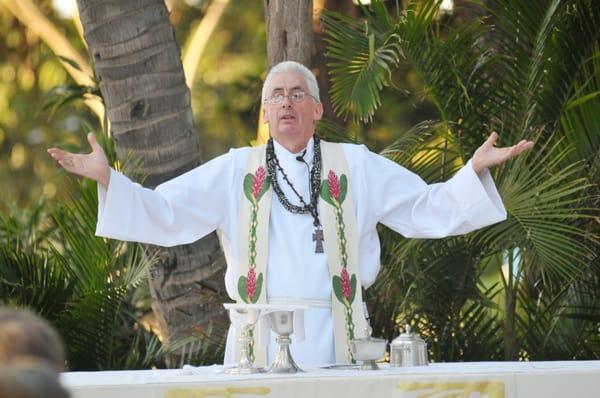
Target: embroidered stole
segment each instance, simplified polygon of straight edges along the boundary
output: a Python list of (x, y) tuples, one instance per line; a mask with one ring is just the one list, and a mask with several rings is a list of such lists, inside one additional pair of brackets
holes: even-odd
[[(332, 290), (332, 307), (336, 363), (345, 364), (354, 362), (350, 348), (349, 340), (365, 337), (366, 322), (362, 302), (362, 292), (359, 275), (358, 234), (355, 210), (348, 179), (348, 166), (341, 145), (331, 143), (321, 140), (320, 144), (322, 156), (322, 180), (318, 206), (320, 219), (323, 226), (325, 248)], [(272, 193), (269, 179), (266, 174), (266, 145), (251, 148), (247, 161), (240, 207), (240, 221), (238, 245), (239, 261), (238, 267), (239, 275), (236, 301), (247, 303), (267, 303), (265, 282), (268, 252), (268, 235)], [(256, 365), (265, 366), (267, 346), (258, 350), (255, 332), (253, 350)], [(239, 344), (236, 338), (236, 361), (240, 358)]]

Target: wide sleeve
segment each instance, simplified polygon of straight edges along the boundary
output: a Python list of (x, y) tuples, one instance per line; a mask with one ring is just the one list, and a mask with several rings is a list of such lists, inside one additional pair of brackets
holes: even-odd
[(96, 235), (109, 238), (168, 246), (190, 243), (208, 234), (226, 223), (228, 216), (230, 194), (232, 187), (234, 169), (232, 151), (158, 186), (155, 190), (147, 189), (129, 179), (124, 175), (111, 169), (109, 184), (106, 190), (98, 184), (98, 217)]
[(506, 212), (488, 169), (478, 176), (473, 169), (470, 161), (458, 171), (456, 175), (446, 182), (428, 185), (417, 175), (384, 157), (368, 152), (365, 167), (370, 208), (374, 219), (407, 237), (414, 238), (436, 238), (467, 233), (474, 230), (506, 219)]

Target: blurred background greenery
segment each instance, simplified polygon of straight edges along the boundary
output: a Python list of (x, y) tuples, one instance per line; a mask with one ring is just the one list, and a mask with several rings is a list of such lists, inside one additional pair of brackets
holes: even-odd
[[(60, 143), (68, 143), (79, 146), (84, 142), (86, 128), (98, 131), (100, 122), (94, 113), (80, 101), (75, 101), (52, 112), (43, 106), (52, 88), (74, 82), (57, 56), (33, 29), (15, 16), (8, 3), (0, 7), (0, 117), (0, 205), (5, 210), (9, 202), (24, 207), (34, 204), (43, 196), (49, 199), (65, 194), (64, 186), (68, 184), (64, 174), (55, 167), (45, 152), (47, 147)], [(201, 140), (203, 159), (207, 160), (226, 151), (230, 147), (246, 145), (256, 137), (261, 79), (266, 69), (266, 43), (263, 7), (260, 1), (241, 2), (233, 0), (226, 8), (208, 42), (197, 69), (198, 76), (192, 89), (195, 122), (207, 137)], [(41, 13), (89, 64), (89, 60), (77, 20), (75, 1), (68, 0), (43, 0), (33, 2)], [(178, 43), (183, 46), (193, 28), (201, 22), (210, 0), (168, 1), (171, 9), (171, 21), (175, 28)]]

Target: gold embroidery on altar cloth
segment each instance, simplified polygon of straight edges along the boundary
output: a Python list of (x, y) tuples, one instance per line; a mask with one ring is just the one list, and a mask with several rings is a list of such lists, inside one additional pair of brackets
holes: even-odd
[(271, 391), (271, 389), (267, 387), (222, 387), (220, 388), (199, 388), (173, 389), (166, 391), (164, 397), (167, 398), (197, 398), (216, 397), (233, 398), (235, 394), (254, 395), (268, 395)]
[(503, 382), (493, 381), (479, 381), (477, 382), (461, 382), (415, 383), (400, 383), (398, 387), (402, 392), (400, 396), (403, 398), (472, 398), (505, 398), (505, 390)]

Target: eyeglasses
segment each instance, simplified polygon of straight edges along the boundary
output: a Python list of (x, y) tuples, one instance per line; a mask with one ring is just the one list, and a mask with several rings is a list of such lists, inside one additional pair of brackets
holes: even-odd
[(311, 97), (316, 100), (315, 97), (300, 90), (298, 90), (290, 93), (291, 94), (286, 95), (282, 93), (277, 93), (273, 94), (269, 99), (265, 99), (265, 103), (272, 104), (281, 104), (284, 100), (284, 98), (288, 97), (292, 103), (300, 103), (305, 99), (307, 95)]

